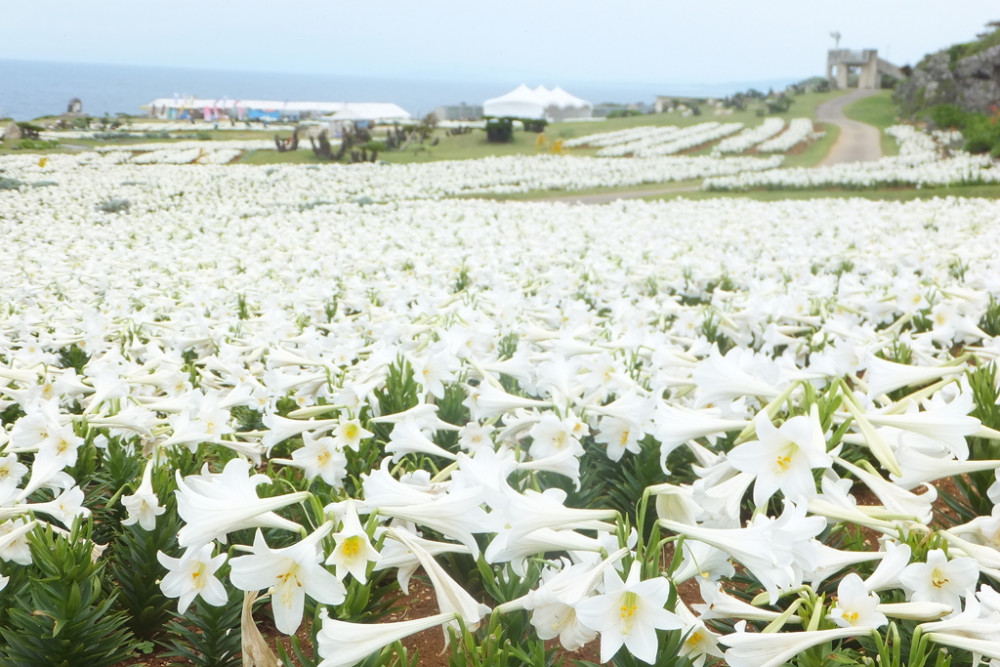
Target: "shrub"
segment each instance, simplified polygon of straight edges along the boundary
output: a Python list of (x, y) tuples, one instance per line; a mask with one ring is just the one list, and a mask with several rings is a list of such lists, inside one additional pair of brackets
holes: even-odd
[(522, 119), (525, 131), (537, 133), (540, 133), (544, 131), (548, 123), (548, 121), (544, 119)]
[(491, 118), (486, 122), (487, 141), (491, 143), (508, 143), (513, 141), (513, 119), (509, 118)]
[(24, 122), (17, 122), (16, 124), (19, 128), (21, 132), (21, 136), (26, 139), (38, 139), (41, 132), (45, 129), (35, 124)]
[(966, 141), (964, 149), (971, 153), (987, 153), (992, 151), (994, 147), (1000, 145), (1000, 125), (993, 123), (992, 119), (983, 114), (970, 114), (962, 133)]
[(55, 140), (46, 140), (25, 138), (19, 141), (18, 146), (19, 149), (28, 150), (42, 150), (57, 147), (60, 143)]
[(637, 116), (642, 114), (638, 110), (632, 109), (613, 109), (607, 114), (607, 118), (615, 118)]
[(931, 108), (930, 113), (931, 120), (940, 128), (953, 128), (961, 130), (965, 128), (971, 114), (965, 111), (956, 105), (950, 104), (942, 104)]

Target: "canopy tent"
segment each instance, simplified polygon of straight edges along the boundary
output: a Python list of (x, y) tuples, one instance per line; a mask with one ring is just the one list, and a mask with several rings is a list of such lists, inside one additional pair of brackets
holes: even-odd
[(592, 104), (567, 92), (560, 87), (550, 90), (541, 85), (533, 90), (522, 84), (503, 96), (486, 100), (483, 105), (483, 114), (486, 116), (560, 120), (571, 118), (590, 117), (592, 112)]
[(362, 121), (374, 122), (407, 121), (412, 118), (411, 114), (395, 104), (391, 103), (346, 103), (342, 108), (324, 119), (335, 121), (351, 121), (355, 122)]
[(541, 119), (545, 117), (545, 104), (534, 92), (522, 83), (517, 88), (502, 96), (486, 100), (483, 104), (483, 112), (485, 116), (499, 117), (534, 118)]
[(592, 116), (593, 105), (589, 102), (573, 95), (564, 90), (559, 85), (549, 91), (550, 99), (547, 111), (551, 119), (555, 121), (571, 118), (588, 118)]

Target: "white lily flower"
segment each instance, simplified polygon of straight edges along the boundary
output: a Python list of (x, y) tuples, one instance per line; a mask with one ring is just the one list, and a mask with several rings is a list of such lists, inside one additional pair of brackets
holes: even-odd
[(336, 545), (325, 561), (328, 565), (334, 565), (337, 578), (342, 581), (348, 572), (360, 582), (364, 584), (367, 580), (367, 567), (369, 562), (379, 563), (380, 553), (373, 547), (368, 536), (361, 523), (355, 505), (355, 501), (348, 500), (343, 503), (344, 511), (338, 513), (342, 521), (341, 530), (333, 534)]
[(886, 625), (888, 621), (884, 613), (880, 612), (877, 607), (880, 601), (877, 595), (869, 592), (861, 578), (855, 573), (850, 573), (842, 579), (838, 587), (836, 604), (831, 610), (830, 617), (840, 627), (868, 628), (873, 629)]
[(317, 652), (323, 659), (316, 667), (351, 667), (382, 648), (416, 633), (452, 622), (458, 615), (454, 613), (441, 613), (433, 616), (405, 621), (385, 623), (369, 624), (352, 623), (330, 619), (325, 608), (320, 611), (322, 627), (317, 636), (318, 643)]
[(260, 530), (256, 532), (252, 554), (230, 559), (230, 578), (234, 586), (244, 591), (257, 591), (266, 589), (270, 593), (276, 628), (287, 635), (293, 635), (301, 624), (306, 594), (319, 602), (327, 604), (340, 604), (345, 599), (346, 591), (344, 585), (321, 565), (322, 557), (319, 542), (332, 530), (332, 522), (327, 522), (305, 538), (289, 547), (273, 549), (268, 546)]
[(791, 418), (779, 427), (775, 428), (766, 412), (759, 413), (754, 422), (758, 439), (738, 445), (729, 452), (727, 457), (731, 465), (738, 470), (757, 475), (754, 487), (754, 503), (762, 507), (776, 491), (781, 490), (786, 498), (798, 502), (816, 495), (816, 485), (811, 470), (815, 468), (829, 468), (832, 464), (832, 459), (826, 451), (826, 442), (819, 421), (817, 406), (813, 405), (809, 416), (799, 416)]
[[(476, 601), (472, 596), (453, 580), (428, 552), (404, 530), (391, 528), (386, 531), (388, 536), (404, 544), (420, 562), (434, 589), (439, 608), (442, 613), (450, 613), (463, 619), (464, 623), (471, 629), (477, 628), (481, 620), (491, 610), (487, 606)], [(446, 644), (449, 638), (446, 631), (445, 638)]]
[(169, 571), (159, 584), (164, 595), (171, 598), (178, 598), (178, 613), (183, 615), (192, 601), (199, 596), (212, 606), (220, 606), (226, 603), (228, 596), (224, 586), (214, 575), (226, 560), (225, 552), (212, 557), (213, 546), (209, 543), (198, 547), (187, 548), (179, 559), (167, 556), (162, 552), (157, 552), (157, 560)]
[(250, 464), (242, 459), (231, 459), (220, 474), (209, 474), (206, 463), (201, 475), (182, 478), (178, 470), (177, 476), (177, 499), (178, 513), (186, 523), (178, 532), (178, 544), (183, 547), (200, 546), (218, 538), (224, 542), (228, 532), (251, 527), (267, 527), (296, 531), (300, 530), (300, 525), (279, 516), (272, 511), (301, 501), (309, 496), (309, 492), (299, 492), (268, 498), (258, 498), (255, 487), (272, 481), (265, 474), (249, 475)]
[(122, 525), (132, 525), (138, 522), (143, 529), (149, 531), (155, 528), (156, 518), (165, 512), (166, 508), (160, 505), (158, 499), (153, 490), (151, 480), (153, 461), (149, 460), (145, 466), (141, 482), (134, 494), (122, 497), (121, 502), (127, 509), (129, 516), (122, 521)]
[(778, 667), (793, 657), (814, 646), (870, 633), (870, 629), (850, 627), (826, 630), (795, 632), (751, 633), (742, 631), (741, 626), (745, 624), (742, 622), (737, 625), (737, 632), (721, 636), (718, 641), (730, 648), (724, 652), (726, 663), (732, 667)]
[(961, 598), (972, 592), (979, 577), (979, 567), (974, 559), (966, 557), (959, 557), (949, 560), (942, 549), (934, 549), (927, 553), (926, 563), (912, 563), (906, 567), (900, 575), (900, 581), (909, 592), (909, 599), (918, 602), (924, 601), (937, 602), (949, 605), (955, 610), (961, 609)]
[(605, 570), (605, 593), (583, 600), (576, 605), (576, 615), (580, 622), (601, 634), (601, 662), (609, 662), (624, 644), (633, 656), (648, 663), (655, 661), (657, 649), (656, 629), (670, 630), (679, 629), (684, 625), (678, 616), (664, 607), (670, 594), (671, 586), (668, 580), (661, 577), (640, 581), (640, 566), (634, 562), (624, 583), (617, 572), (610, 568)]

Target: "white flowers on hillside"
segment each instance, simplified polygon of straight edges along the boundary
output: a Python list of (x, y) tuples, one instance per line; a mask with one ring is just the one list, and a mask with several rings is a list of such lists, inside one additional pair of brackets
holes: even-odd
[[(452, 195), (662, 182), (706, 174), (731, 174), (778, 164), (775, 158), (508, 158), (409, 166), (116, 164), (108, 154), (52, 155), (44, 166), (22, 154), (0, 157), (3, 174), (22, 183), (0, 191), (0, 256), (7, 274), (0, 284), (0, 582), (22, 588), (41, 529), (69, 540), (90, 512), (113, 550), (127, 539), (178, 539), (150, 562), (163, 591), (186, 614), (234, 600), (232, 588), (259, 593), (284, 634), (300, 629), (308, 598), (321, 608), (318, 654), (325, 665), (352, 664), (417, 629), (443, 625), (448, 632), (495, 633), (523, 627), (535, 646), (556, 638), (570, 652), (600, 638), (603, 660), (621, 651), (650, 662), (667, 646), (702, 663), (722, 653), (730, 664), (779, 664), (818, 644), (857, 649), (857, 637), (921, 623), (934, 643), (981, 647), (1000, 607), (994, 581), (1000, 573), (1000, 482), (994, 483), (1000, 268), (994, 229), (1000, 205), (985, 199), (940, 198), (906, 203), (851, 200), (617, 202), (603, 206), (445, 198)], [(346, 624), (332, 618), (367, 618), (395, 581), (405, 595), (420, 589), (443, 613), (397, 624)], [(945, 169), (917, 145), (894, 164), (917, 170)], [(662, 131), (655, 134), (659, 146), (708, 135)], [(634, 131), (603, 139), (623, 147), (646, 136)], [(968, 498), (948, 494), (951, 476), (960, 476)], [(691, 600), (685, 582), (700, 587), (704, 605)], [(962, 636), (958, 618), (978, 633)]]

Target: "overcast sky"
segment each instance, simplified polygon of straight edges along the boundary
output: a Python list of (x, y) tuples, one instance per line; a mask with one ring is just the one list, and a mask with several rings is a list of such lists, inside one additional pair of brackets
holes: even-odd
[(346, 2), (331, 0), (163, 0), (49, 0), (28, 10), (23, 0), (0, 0), (1, 16), (16, 16), (45, 7), (40, 16), (23, 22), (24, 30), (8, 27), (0, 40), (0, 59), (61, 61), (382, 76), (401, 78), (475, 80), (518, 79), (555, 85), (561, 80), (623, 82), (723, 82), (805, 77), (824, 74), (826, 50), (834, 44), (829, 32), (839, 30), (843, 48), (878, 48), (881, 56), (899, 65), (916, 63), (925, 53), (974, 38), (988, 20), (1000, 20), (998, 0), (838, 0), (832, 3), (809, 0), (453, 0)]

